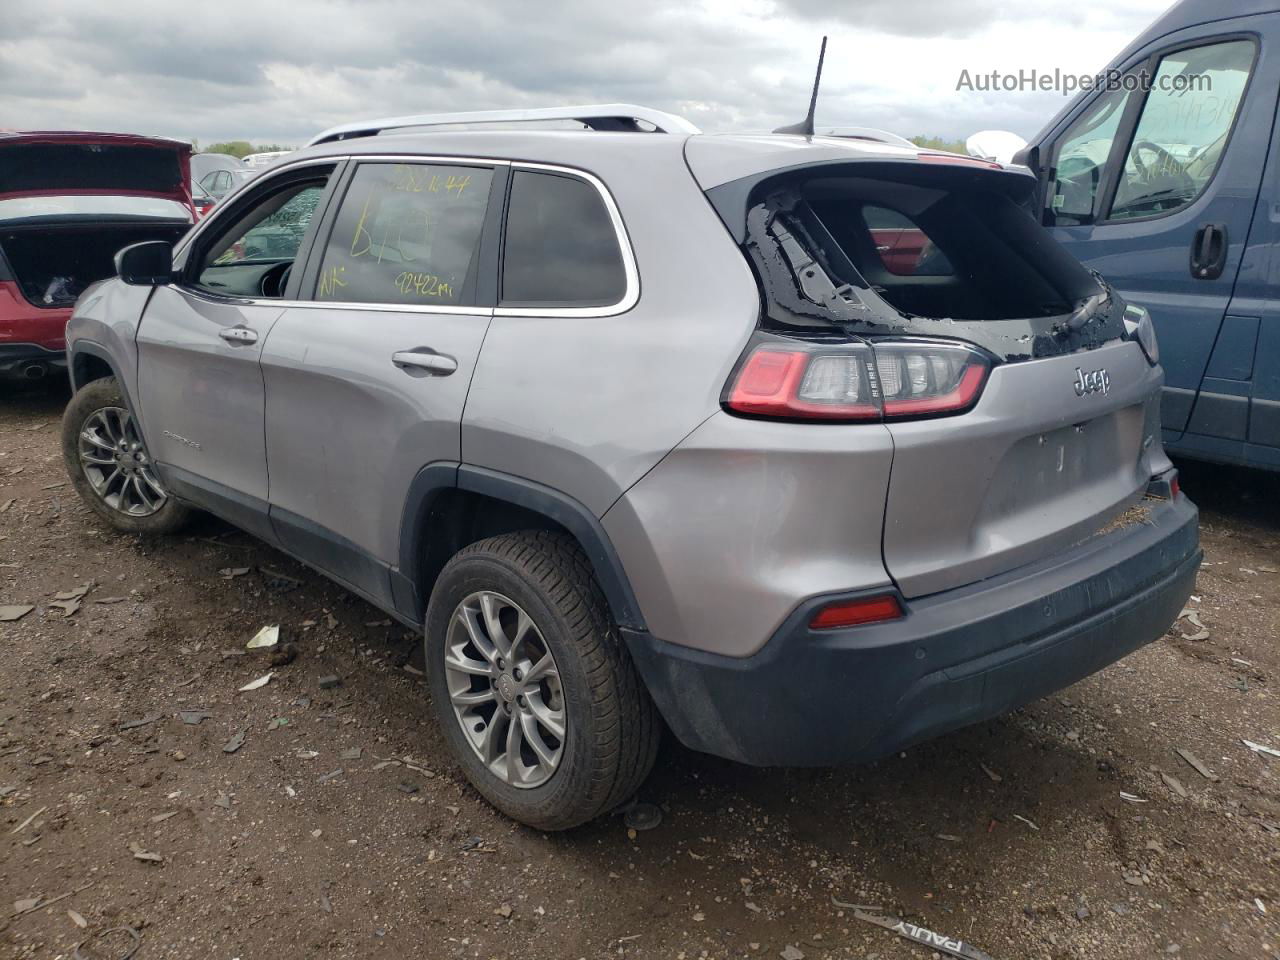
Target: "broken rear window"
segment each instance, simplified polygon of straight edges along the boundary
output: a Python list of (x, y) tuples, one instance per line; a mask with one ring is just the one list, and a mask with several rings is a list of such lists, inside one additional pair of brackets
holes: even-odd
[(1043, 229), (1008, 197), (973, 189), (939, 189), (857, 177), (834, 177), (809, 180), (800, 188), (798, 200), (802, 222), (816, 220), (825, 230), (814, 230), (809, 239), (821, 248), (814, 251), (833, 264), (843, 257), (884, 300), (904, 313), (923, 317), (974, 320), (994, 320), (1049, 316), (1071, 312), (1079, 301), (1100, 292), (1096, 281), (1075, 261), (1046, 256), (1051, 241)]
[(929, 164), (856, 163), (804, 168), (800, 171), (762, 176), (746, 189), (740, 182), (715, 188), (708, 195), (732, 232), (741, 237), (766, 294), (766, 323), (809, 326), (840, 324), (852, 333), (871, 335), (942, 335), (971, 340), (1008, 359), (1025, 359), (1095, 346), (1123, 335), (1123, 323), (1107, 288), (1067, 252), (1020, 206), (1023, 176)]

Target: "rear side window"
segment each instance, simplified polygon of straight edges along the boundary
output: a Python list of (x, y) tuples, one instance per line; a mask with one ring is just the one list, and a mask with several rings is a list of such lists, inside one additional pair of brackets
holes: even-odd
[(550, 172), (516, 170), (513, 175), (504, 244), (501, 302), (505, 306), (527, 306), (535, 308), (612, 306), (622, 300), (626, 291), (626, 276), (618, 235), (599, 190), (582, 178)]
[(478, 252), (493, 172), (489, 168), (417, 163), (368, 163), (357, 168), (339, 210), (322, 258), (315, 294), (316, 300), (427, 306), (473, 305)]

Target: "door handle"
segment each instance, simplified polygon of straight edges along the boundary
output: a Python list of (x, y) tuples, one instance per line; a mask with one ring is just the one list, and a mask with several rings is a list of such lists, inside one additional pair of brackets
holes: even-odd
[(1194, 278), (1204, 280), (1214, 280), (1221, 276), (1225, 267), (1228, 250), (1228, 239), (1226, 223), (1206, 223), (1199, 227), (1194, 237), (1190, 257), (1190, 271)]
[(457, 361), (452, 357), (432, 352), (425, 352), (417, 350), (395, 352), (392, 356), (392, 363), (399, 367), (410, 367), (425, 370), (438, 375), (448, 375), (456, 371), (458, 367)]
[(219, 330), (219, 336), (225, 341), (234, 345), (257, 343), (258, 335), (254, 330), (241, 326), (233, 326)]

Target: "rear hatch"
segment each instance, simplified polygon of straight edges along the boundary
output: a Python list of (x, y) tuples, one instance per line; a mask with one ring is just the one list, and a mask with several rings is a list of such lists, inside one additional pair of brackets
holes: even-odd
[[(89, 284), (114, 275), (113, 255), (124, 246), (145, 240), (177, 241), (195, 219), (189, 187), (189, 144), (177, 141), (117, 134), (41, 132), (0, 134), (0, 279), (36, 308), (63, 309), (71, 305)], [(8, 317), (0, 317), (0, 340), (19, 335), (3, 326)]]
[(190, 144), (179, 141), (122, 134), (78, 132), (0, 133), (0, 210), (7, 199), (58, 196), (128, 196), (167, 199), (190, 208)]
[[(738, 177), (709, 188), (708, 196), (749, 256), (765, 296), (760, 337), (829, 344), (835, 336), (872, 359), (861, 366), (882, 425), (893, 436), (894, 452), (882, 539), (885, 566), (906, 597), (917, 597), (981, 580), (1052, 555), (1092, 535), (1142, 498), (1155, 467), (1165, 464), (1159, 444), (1158, 397), (1162, 374), (1135, 338), (1139, 315), (1069, 255), (1018, 205), (1035, 183), (1031, 177), (967, 158), (880, 154), (840, 158)], [(901, 402), (915, 390), (930, 398), (939, 344), (970, 350), (987, 371), (979, 391), (946, 405), (964, 392), (958, 378), (939, 402)], [(714, 149), (699, 159), (692, 140), (688, 152), (692, 170), (710, 178), (728, 167)]]

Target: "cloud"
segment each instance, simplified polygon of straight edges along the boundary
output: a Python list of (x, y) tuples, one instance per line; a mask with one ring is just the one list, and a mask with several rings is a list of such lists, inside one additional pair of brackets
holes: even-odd
[(606, 101), (638, 102), (686, 114), (706, 130), (765, 129), (801, 118), (807, 104), (818, 38), (825, 30), (831, 37), (819, 122), (883, 126), (905, 135), (961, 136), (981, 127), (1005, 127), (1031, 134), (1061, 105), (1052, 96), (1015, 94), (985, 95), (954, 90), (959, 71), (1060, 65), (1081, 71), (1097, 69), (1157, 13), (1167, 0), (1134, 0), (1122, 16), (1105, 8), (1083, 13), (1066, 0), (1048, 0), (1032, 10), (991, 0), (953, 0), (946, 5), (910, 0), (669, 0), (627, 6), (590, 0), (549, 0), (537, 5), (511, 0), (299, 0), (286, 4), (224, 0), (194, 16), (176, 11), (172, 0), (62, 0), (53, 10), (47, 0), (7, 0), (0, 50), (0, 122), (13, 127), (123, 130), (216, 140), (299, 143), (327, 126), (360, 118), (400, 114)]
[[(1161, 5), (1139, 3), (1103, 4), (1092, 9), (1082, 6), (1079, 0), (1043, 0), (1035, 5), (1010, 3), (1006, 0), (948, 0), (944, 4), (933, 0), (860, 0), (856, 4), (844, 0), (777, 0), (775, 9), (779, 16), (793, 15), (809, 21), (839, 25), (865, 31), (920, 38), (941, 37), (972, 37), (999, 23), (1019, 23), (1031, 30), (1050, 25), (1058, 27), (1084, 27), (1089, 30), (1138, 32), (1150, 22)], [(1060, 41), (1058, 34), (1041, 34), (1041, 43), (1051, 37), (1056, 46)]]

